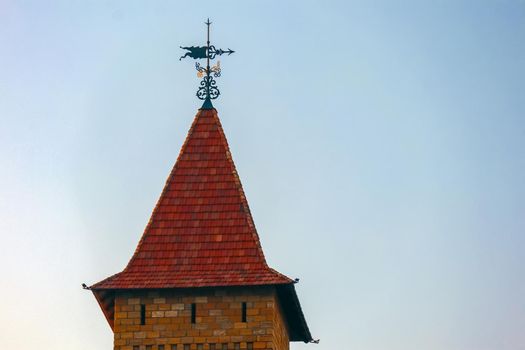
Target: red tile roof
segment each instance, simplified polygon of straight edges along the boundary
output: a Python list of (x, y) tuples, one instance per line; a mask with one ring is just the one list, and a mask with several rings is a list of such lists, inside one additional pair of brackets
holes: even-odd
[(174, 167), (168, 179), (148, 224), (133, 256), (124, 270), (92, 286), (92, 290), (130, 289), (141, 288), (163, 288), (284, 284), (294, 283), (291, 279), (268, 267), (260, 243), (259, 239), (222, 127), (215, 109), (198, 111)]

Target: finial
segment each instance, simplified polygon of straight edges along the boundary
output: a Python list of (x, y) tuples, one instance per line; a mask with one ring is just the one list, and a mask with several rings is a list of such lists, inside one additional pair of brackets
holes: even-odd
[(188, 57), (196, 59), (206, 59), (206, 67), (202, 67), (200, 63), (196, 61), (195, 65), (197, 72), (197, 76), (202, 79), (196, 94), (196, 96), (200, 99), (205, 101), (200, 109), (212, 109), (213, 107), (211, 100), (216, 98), (221, 94), (214, 79), (221, 76), (220, 60), (214, 66), (210, 67), (210, 61), (221, 55), (234, 53), (234, 51), (228, 48), (227, 50), (217, 49), (212, 45), (210, 45), (210, 26), (212, 22), (210, 22), (209, 17), (205, 23), (207, 26), (207, 42), (206, 46), (202, 46), (180, 47), (183, 49), (188, 51), (178, 60)]

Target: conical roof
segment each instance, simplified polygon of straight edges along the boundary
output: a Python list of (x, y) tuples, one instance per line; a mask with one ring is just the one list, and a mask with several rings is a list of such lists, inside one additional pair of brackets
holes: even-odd
[(268, 267), (260, 243), (259, 239), (219, 118), (215, 109), (201, 109), (197, 114), (148, 224), (133, 256), (124, 270), (92, 286), (92, 289), (166, 288), (183, 287), (232, 286), (293, 283), (291, 279)]

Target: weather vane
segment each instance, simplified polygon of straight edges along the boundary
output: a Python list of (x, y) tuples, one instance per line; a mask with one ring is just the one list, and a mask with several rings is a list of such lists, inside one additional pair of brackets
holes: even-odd
[(209, 109), (213, 108), (211, 101), (221, 95), (214, 78), (220, 77), (221, 73), (220, 62), (218, 60), (216, 65), (210, 67), (210, 60), (216, 59), (216, 56), (220, 56), (226, 53), (229, 55), (235, 52), (228, 48), (227, 50), (217, 49), (212, 45), (210, 45), (210, 20), (208, 19), (205, 23), (207, 26), (207, 46), (202, 46), (180, 47), (183, 49), (188, 51), (178, 60), (188, 57), (196, 59), (206, 59), (206, 67), (202, 67), (198, 61), (195, 65), (197, 72), (197, 76), (202, 79), (196, 95), (199, 99), (204, 100), (202, 108), (205, 109)]

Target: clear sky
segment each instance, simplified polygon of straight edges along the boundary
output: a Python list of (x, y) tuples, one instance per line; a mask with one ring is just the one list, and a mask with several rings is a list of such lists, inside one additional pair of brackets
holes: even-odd
[(200, 103), (194, 96), (198, 83), (192, 61), (179, 61), (180, 45), (204, 44), (206, 17), (212, 18), (212, 40), (218, 47), (235, 49), (236, 54), (222, 58), (221, 97), (216, 103), (270, 265), (293, 278), (299, 277), (298, 293), (314, 337), (322, 339), (319, 345), (292, 344), (292, 349), (427, 350), (525, 350), (525, 1), (200, 1), (0, 1), (0, 336), (2, 349), (79, 350), (112, 349), (112, 333), (92, 294), (80, 288), (122, 270), (131, 256)]

